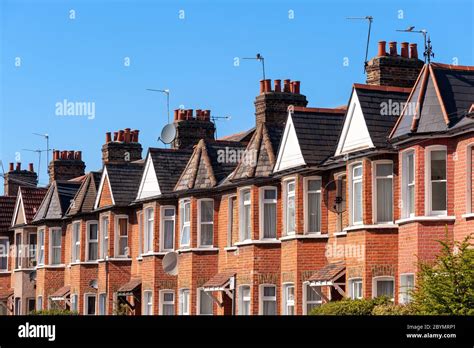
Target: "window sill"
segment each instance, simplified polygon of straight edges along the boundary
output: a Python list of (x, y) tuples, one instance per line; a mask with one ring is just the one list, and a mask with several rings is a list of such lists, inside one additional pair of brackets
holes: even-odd
[(455, 221), (457, 217), (453, 216), (416, 216), (418, 217), (413, 217), (401, 219), (396, 221), (397, 224), (400, 225), (413, 222), (434, 221)]
[(241, 242), (236, 242), (234, 245), (238, 247), (243, 246), (249, 245), (268, 244), (281, 244), (281, 241), (277, 239), (274, 239), (270, 240), (249, 240)]
[(92, 260), (90, 261), (84, 261), (72, 262), (67, 266), (71, 267), (69, 266), (82, 265), (91, 265), (98, 264), (98, 261), (96, 260)]
[(100, 263), (107, 261), (112, 261), (114, 262), (119, 261), (123, 261), (128, 262), (132, 261), (132, 258), (128, 258), (114, 257), (109, 257), (111, 258), (103, 259), (98, 259), (97, 262)]
[(391, 229), (396, 228), (399, 226), (396, 224), (373, 224), (371, 225), (356, 225), (344, 228), (343, 232), (344, 231), (346, 232), (350, 231), (353, 231), (367, 229)]
[(295, 240), (314, 239), (326, 239), (329, 237), (328, 234), (322, 234), (314, 233), (312, 234), (296, 234), (282, 237), (278, 240), (283, 241)]
[(4, 270), (0, 270), (0, 274), (10, 274), (11, 272), (12, 271)]
[(334, 237), (347, 236), (347, 232), (345, 231), (341, 231), (343, 232), (336, 232), (332, 235), (336, 236)]
[[(64, 264), (60, 264), (56, 265), (45, 265), (37, 266), (36, 269), (51, 269), (64, 268), (67, 266)], [(31, 270), (35, 269), (34, 267), (33, 269), (29, 269)], [(24, 270), (26, 269), (22, 269), (20, 270)]]
[(219, 248), (213, 247), (211, 248), (196, 248), (178, 249), (177, 251), (178, 253), (195, 252), (218, 252), (219, 250)]
[(467, 214), (463, 214), (462, 217), (463, 218), (467, 220), (467, 219), (471, 219), (474, 218), (474, 213), (465, 213)]
[(154, 256), (162, 256), (166, 255), (166, 254), (171, 251), (163, 251), (159, 252), (151, 252), (144, 254), (143, 254), (139, 257), (137, 259), (143, 260), (144, 258)]
[(227, 251), (236, 251), (238, 248), (235, 246), (231, 246), (233, 247), (225, 247), (224, 250)]

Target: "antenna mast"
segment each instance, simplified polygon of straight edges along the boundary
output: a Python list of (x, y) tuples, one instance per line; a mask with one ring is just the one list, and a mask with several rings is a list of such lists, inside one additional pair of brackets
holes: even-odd
[(434, 58), (434, 52), (432, 51), (432, 47), (429, 33), (426, 29), (418, 30), (414, 30), (415, 26), (410, 26), (409, 28), (402, 30), (395, 30), (399, 32), (416, 33), (420, 33), (423, 35), (424, 41), (424, 54), (423, 52), (425, 64), (426, 63), (430, 64), (431, 60), (431, 58)]
[(366, 68), (368, 63), (368, 53), (370, 41), (371, 30), (371, 26), (374, 18), (371, 16), (366, 16), (364, 17), (348, 17), (345, 19), (356, 20), (367, 20), (369, 25), (368, 26), (368, 34), (367, 38), (366, 51), (364, 65), (364, 73), (366, 72)]
[(257, 53), (255, 58), (243, 58), (241, 59), (248, 60), (256, 60), (261, 62), (262, 64), (262, 68), (263, 80), (265, 80), (265, 72), (264, 57), (259, 53)]
[[(217, 123), (214, 121), (218, 121), (223, 120), (227, 121), (231, 119), (231, 116), (211, 116), (211, 119), (213, 123)], [(217, 140), (217, 127), (215, 127), (215, 133), (216, 133), (215, 135)]]

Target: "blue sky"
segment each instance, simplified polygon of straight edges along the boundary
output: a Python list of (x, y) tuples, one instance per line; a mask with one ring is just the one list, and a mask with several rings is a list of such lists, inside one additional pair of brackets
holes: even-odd
[[(473, 24), (474, 7), (472, 1), (249, 1), (217, 1), (85, 0), (81, 1), (37, 0), (0, 0), (0, 158), (6, 168), (19, 152), (24, 168), (30, 162), (38, 163), (38, 155), (21, 149), (45, 149), (44, 140), (31, 133), (49, 133), (52, 148), (63, 150), (82, 150), (88, 171), (101, 168), (101, 148), (106, 132), (126, 128), (139, 129), (143, 148), (163, 146), (156, 140), (166, 122), (166, 99), (162, 94), (145, 91), (150, 88), (171, 90), (171, 110), (179, 107), (209, 109), (216, 116), (231, 115), (231, 120), (217, 122), (218, 136), (248, 129), (254, 125), (254, 99), (258, 92), (261, 66), (255, 61), (240, 61), (240, 66), (234, 66), (234, 57), (252, 57), (259, 51), (265, 58), (267, 78), (301, 80), (301, 90), (308, 98), (310, 106), (331, 107), (347, 103), (352, 82), (366, 82), (363, 72), (367, 27), (365, 21), (350, 21), (344, 17), (373, 15), (374, 19), (369, 57), (376, 55), (378, 40), (417, 42), (422, 53), (422, 35), (395, 32), (414, 24), (418, 30), (425, 28), (431, 33), (436, 62), (474, 65)], [(84, 116), (56, 116), (56, 103), (64, 101), (95, 103), (95, 119)], [(42, 160), (41, 184), (47, 183), (46, 163)], [(344, 66), (345, 57), (350, 64)]]

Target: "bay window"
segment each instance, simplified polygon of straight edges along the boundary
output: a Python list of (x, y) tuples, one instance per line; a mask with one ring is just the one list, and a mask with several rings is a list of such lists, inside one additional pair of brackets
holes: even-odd
[(295, 233), (295, 180), (290, 180), (285, 182), (285, 221), (285, 231), (286, 235), (290, 235)]
[(263, 315), (277, 315), (276, 294), (276, 285), (260, 285), (260, 313)]
[(250, 189), (245, 189), (240, 192), (240, 237), (240, 241), (251, 240), (251, 198)]
[(87, 225), (87, 247), (86, 252), (87, 256), (86, 257), (87, 261), (93, 261), (97, 260), (98, 256), (98, 226), (97, 222), (88, 222)]
[(71, 251), (72, 249), (71, 258), (71, 262), (79, 262), (80, 260), (80, 222), (76, 222), (72, 224), (72, 232)]
[(167, 206), (165, 207), (161, 207), (161, 230), (160, 251), (169, 251), (174, 250), (175, 221), (175, 207), (171, 206)]
[(263, 234), (261, 235), (261, 239), (272, 239), (276, 238), (276, 224), (277, 218), (276, 214), (277, 210), (277, 192), (276, 188), (270, 187), (265, 187), (260, 189), (261, 204), (260, 205), (260, 212), (262, 227)]
[(212, 247), (213, 243), (214, 217), (214, 201), (211, 199), (200, 199), (198, 202), (198, 219), (199, 217), (198, 225), (199, 247)]
[(351, 221), (353, 225), (362, 224), (363, 217), (362, 216), (362, 206), (363, 202), (362, 193), (362, 165), (356, 165), (352, 167), (351, 188), (350, 194), (351, 200), (351, 216), (352, 220)]
[(407, 218), (415, 216), (415, 156), (414, 151), (410, 150), (403, 153), (402, 158), (402, 217)]
[(427, 149), (426, 161), (427, 185), (427, 205), (428, 203), (427, 215), (447, 215), (447, 152), (445, 146), (432, 146)]
[(374, 186), (375, 208), (376, 213), (375, 215), (377, 223), (389, 223), (393, 222), (393, 166), (392, 162), (375, 162), (375, 173), (374, 178), (375, 182)]
[(190, 231), (191, 207), (191, 203), (189, 199), (185, 199), (180, 202), (180, 235), (181, 233), (180, 242), (180, 246), (183, 247), (183, 246), (190, 247)]
[(128, 239), (128, 217), (116, 217), (116, 225), (115, 232), (116, 230), (115, 239), (116, 239), (115, 246), (115, 257), (125, 257), (129, 256)]
[(239, 287), (239, 315), (250, 315), (251, 313), (251, 306), (250, 308), (251, 301), (250, 303), (251, 297), (250, 286), (246, 285), (243, 285)]
[(306, 233), (317, 233), (321, 231), (321, 180), (314, 178), (305, 178), (305, 202), (304, 206), (305, 230)]
[(148, 253), (153, 252), (154, 220), (154, 209), (150, 207), (145, 209), (145, 221), (144, 236), (143, 240), (144, 246), (143, 252)]
[(55, 229), (51, 229), (50, 236), (50, 265), (57, 265), (61, 264), (61, 251), (62, 233), (61, 229), (59, 229), (53, 228)]

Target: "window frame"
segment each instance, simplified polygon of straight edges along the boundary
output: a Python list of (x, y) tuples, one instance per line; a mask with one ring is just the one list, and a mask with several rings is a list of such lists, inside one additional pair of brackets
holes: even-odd
[[(410, 303), (412, 299), (410, 294), (407, 292), (414, 289), (416, 284), (416, 278), (414, 273), (413, 273), (407, 272), (409, 273), (402, 273), (400, 274), (399, 285), (398, 300), (400, 304), (405, 304)], [(408, 289), (402, 289), (402, 277), (404, 276), (412, 276), (413, 278), (413, 284), (412, 288)], [(406, 301), (402, 301), (402, 297), (406, 294), (406, 295), (409, 299), (405, 302)]]
[[(259, 314), (262, 315), (266, 315), (263, 313), (264, 309), (264, 302), (267, 301), (274, 301), (275, 303), (275, 312), (277, 312), (273, 315), (278, 315), (277, 291), (277, 287), (275, 284), (271, 284), (265, 283), (267, 284), (260, 284), (259, 287)], [(275, 295), (273, 296), (264, 296), (264, 289), (267, 287), (273, 287), (275, 290)]]
[[(204, 289), (204, 288), (200, 287), (202, 288), (197, 288), (196, 310), (196, 315), (203, 316), (210, 316), (214, 315), (214, 302), (212, 298), (208, 295)], [(201, 295), (206, 296), (211, 301), (211, 305), (212, 313), (210, 314), (202, 314), (201, 311)]]
[[(56, 266), (61, 265), (62, 263), (62, 229), (57, 227), (54, 227), (49, 229), (50, 234), (49, 243), (49, 265)], [(58, 263), (53, 263), (53, 249), (57, 248), (55, 249), (59, 248), (60, 252), (60, 258)], [(55, 232), (59, 232), (60, 236), (60, 245), (58, 246), (53, 246), (53, 233)]]
[[(394, 161), (385, 159), (383, 160), (377, 160), (372, 162), (372, 188), (373, 192), (372, 195), (373, 217), (374, 224), (394, 224), (394, 206), (393, 202), (394, 194)], [(378, 214), (377, 205), (378, 201), (377, 180), (381, 179), (391, 179), (392, 197), (391, 203), (391, 210), (392, 220), (386, 221), (378, 221)], [(386, 165), (390, 164), (392, 168), (391, 175), (385, 176), (377, 176), (377, 165)]]
[[(183, 289), (179, 289), (179, 309), (178, 311), (179, 315), (190, 315), (191, 313), (191, 302), (190, 304), (191, 296), (191, 292), (189, 288), (181, 288)], [(185, 293), (187, 297), (187, 310), (185, 313), (184, 310), (183, 306), (184, 302), (184, 297)]]
[[(252, 191), (251, 187), (244, 187), (239, 190), (239, 242), (251, 241), (253, 239), (252, 232), (253, 231), (252, 224)], [(244, 224), (244, 217), (246, 206), (249, 206), (249, 215), (248, 220), (249, 218), (250, 225), (248, 233), (248, 238), (244, 238), (246, 232)], [(249, 196), (249, 200), (244, 199), (245, 194), (248, 190)]]
[[(96, 293), (92, 293), (88, 292), (90, 293), (84, 293), (84, 298), (83, 311), (83, 315), (88, 315), (86, 316), (93, 315), (97, 315), (97, 295)], [(89, 305), (88, 304), (88, 299), (89, 297), (93, 297), (95, 299), (94, 314), (88, 314)]]
[(467, 173), (466, 192), (466, 214), (474, 214), (474, 207), (472, 203), (474, 201), (473, 196), (474, 191), (473, 184), (474, 169), (473, 168), (472, 158), (474, 153), (474, 143), (469, 143), (466, 148), (466, 154), (467, 158), (466, 163)]
[(143, 233), (143, 228), (144, 230), (143, 223), (143, 219), (144, 213), (143, 215), (143, 210), (139, 210), (141, 211), (137, 211), (137, 215), (138, 235), (138, 245), (139, 249), (138, 252), (138, 256), (141, 256), (143, 253), (144, 248)]
[(308, 298), (308, 290), (311, 291), (315, 291), (311, 289), (310, 283), (309, 281), (305, 281), (301, 284), (303, 285), (302, 292), (303, 300), (302, 298), (303, 310), (303, 315), (307, 315), (309, 314), (307, 308), (309, 304), (315, 304), (320, 305), (323, 303), (323, 299), (317, 300), (308, 301), (307, 296)]
[[(154, 252), (154, 239), (155, 235), (154, 231), (155, 219), (155, 207), (149, 206), (144, 209), (143, 220), (143, 246), (142, 255), (150, 254)], [(152, 227), (150, 232), (150, 222)], [(151, 241), (150, 239), (151, 236)]]
[[(283, 189), (283, 232), (285, 236), (290, 236), (296, 234), (296, 223), (297, 219), (296, 214), (296, 193), (297, 189), (296, 182), (297, 181), (295, 177), (286, 178), (282, 181)], [(290, 197), (293, 197), (295, 214), (294, 229), (293, 231), (288, 231), (288, 202)], [(288, 187), (290, 183), (293, 183), (294, 187), (292, 194), (289, 193)]]
[[(259, 237), (260, 240), (276, 240), (278, 236), (278, 190), (276, 186), (263, 186), (259, 188), (259, 230), (260, 228)], [(264, 204), (275, 204), (275, 237), (264, 237), (265, 225), (264, 208)], [(267, 190), (275, 192), (275, 199), (264, 199), (264, 195)]]
[[(186, 199), (181, 199), (179, 202), (180, 232), (180, 248), (190, 248), (191, 244), (191, 223), (192, 219), (191, 212), (192, 214), (191, 203), (191, 199), (189, 198), (184, 198)], [(183, 232), (185, 227), (189, 227), (189, 230), (188, 243), (182, 243), (183, 239)], [(186, 211), (186, 207), (189, 206), (189, 220), (185, 222)], [(182, 210), (182, 215), (181, 213)]]
[[(171, 315), (176, 315), (176, 295), (174, 290), (170, 289), (164, 289), (159, 291), (159, 315), (165, 315), (164, 312), (164, 305), (173, 305), (173, 314)], [(173, 301), (165, 301), (164, 299), (164, 295), (167, 294), (172, 294), (173, 296)]]
[[(81, 245), (81, 223), (80, 221), (76, 221), (71, 224), (71, 263), (76, 263), (81, 261), (80, 257)], [(77, 232), (77, 241), (75, 238), (75, 233)], [(75, 229), (77, 226), (77, 231)]]
[(23, 256), (22, 253), (23, 237), (22, 232), (16, 232), (14, 235), (15, 255), (15, 260), (14, 269), (22, 269), (22, 260)]
[(79, 312), (79, 298), (78, 294), (74, 293), (76, 294), (71, 294), (71, 307), (70, 307), (72, 312)]
[[(252, 294), (251, 290), (252, 288), (250, 284), (243, 284), (238, 287), (239, 295), (239, 300), (238, 315), (252, 315), (252, 301), (251, 303)], [(248, 301), (249, 303), (249, 313), (247, 314), (242, 313), (243, 303)], [(243, 288), (248, 288), (249, 290), (249, 296), (244, 296), (243, 292)]]
[[(354, 300), (357, 299), (361, 299), (364, 297), (363, 294), (364, 286), (362, 277), (355, 277), (353, 278), (349, 278), (348, 281), (349, 298)], [(354, 292), (354, 285), (357, 284), (361, 284), (361, 290), (360, 297), (355, 297)]]
[(36, 310), (39, 311), (43, 310), (43, 297), (44, 296), (41, 295), (37, 296), (36, 303)]
[(46, 229), (42, 228), (38, 230), (38, 234), (37, 241), (38, 245), (37, 256), (37, 265), (42, 267), (45, 263), (45, 230)]
[[(176, 224), (176, 207), (172, 205), (166, 205), (160, 207), (160, 227), (159, 244), (159, 248), (160, 252), (165, 252), (174, 251), (175, 249)], [(165, 227), (165, 221), (172, 221), (173, 223), (172, 243), (173, 247), (172, 249), (166, 248), (164, 248), (164, 244), (165, 238), (164, 239)], [(165, 211), (169, 209), (173, 209), (173, 214), (172, 218), (165, 216)]]
[[(321, 235), (322, 215), (322, 196), (323, 192), (322, 177), (320, 176), (309, 176), (303, 178), (303, 206), (304, 212), (303, 210), (304, 224), (304, 233), (310, 235)], [(320, 206), (319, 213), (319, 231), (309, 231), (309, 200), (308, 198), (310, 193), (314, 193), (319, 194), (319, 208)], [(315, 191), (309, 191), (309, 181), (320, 181), (320, 189)]]
[[(105, 292), (101, 292), (103, 293), (99, 293), (97, 297), (98, 297), (98, 302), (96, 298), (97, 304), (97, 315), (107, 315), (107, 293)], [(102, 309), (101, 303), (101, 300), (104, 299), (103, 307)], [(101, 313), (101, 312), (103, 308), (104, 313)]]
[(380, 297), (379, 296), (377, 293), (377, 283), (380, 281), (392, 281), (393, 283), (393, 297), (391, 298), (392, 302), (395, 298), (395, 277), (393, 276), (378, 276), (372, 278), (372, 298)]
[[(416, 154), (414, 148), (409, 149), (405, 150), (401, 153), (402, 159), (402, 167), (401, 174), (402, 172), (401, 184), (402, 190), (401, 194), (402, 202), (402, 207), (401, 211), (402, 215), (402, 218), (413, 218), (416, 214)], [(413, 182), (408, 182), (409, 176), (408, 157), (412, 155), (413, 161)], [(409, 187), (413, 187), (414, 195), (413, 194), (414, 200), (413, 205), (414, 209), (413, 212), (410, 212), (410, 206)]]
[[(38, 243), (37, 235), (37, 231), (27, 232), (27, 237), (28, 241), (27, 246), (28, 246), (27, 250), (28, 254), (27, 257), (28, 263), (28, 267), (26, 268), (32, 268), (36, 267), (37, 263), (37, 241)], [(31, 243), (31, 237), (35, 235), (36, 241), (35, 243)], [(32, 251), (32, 247), (34, 244), (34, 255), (31, 255)]]
[[(144, 290), (143, 293), (142, 314), (145, 315), (149, 315), (147, 316), (153, 315), (153, 291), (151, 290)], [(149, 295), (149, 297), (146, 296)]]
[[(362, 162), (355, 162), (350, 165), (349, 178), (349, 208), (350, 206), (349, 214), (350, 218), (349, 221), (351, 226), (363, 225), (364, 217), (363, 206), (364, 208), (363, 185), (364, 167)], [(355, 205), (354, 194), (354, 185), (360, 182), (361, 186), (361, 220), (355, 221), (354, 210)], [(361, 168), (361, 175), (356, 177), (358, 179), (355, 179), (354, 174), (355, 169), (359, 167)]]
[[(296, 288), (294, 283), (290, 282), (287, 282), (282, 284), (282, 314), (285, 315), (296, 315)], [(288, 298), (289, 288), (293, 288), (293, 300), (289, 300)], [(293, 307), (293, 314), (289, 314), (289, 306)]]
[[(447, 146), (443, 145), (433, 145), (425, 148), (425, 194), (426, 198), (425, 203), (425, 216), (447, 216), (448, 202), (448, 155)], [(433, 151), (445, 151), (445, 158), (446, 166), (445, 171), (446, 175), (446, 179), (442, 180), (431, 181), (431, 157)], [(446, 210), (432, 210), (432, 186), (433, 182), (444, 182), (446, 189), (446, 195), (445, 199), (446, 205)]]
[[(115, 215), (114, 228), (114, 257), (119, 258), (129, 258), (130, 256), (129, 240), (130, 228), (129, 219), (128, 215), (122, 214), (118, 215)], [(125, 219), (127, 221), (126, 226), (127, 230), (126, 239), (127, 240), (125, 254), (121, 254), (120, 251), (120, 239), (124, 238), (124, 237), (120, 235), (120, 226), (119, 222), (121, 219)]]
[[(109, 241), (110, 217), (107, 215), (100, 217), (100, 227), (99, 225), (100, 231), (100, 248), (99, 259), (106, 259), (109, 255)], [(106, 220), (107, 222), (107, 228), (104, 228), (104, 224)]]
[(0, 240), (6, 240), (5, 249), (4, 253), (0, 253), (0, 259), (5, 258), (6, 260), (6, 268), (0, 268), (0, 273), (7, 272), (9, 271), (9, 255), (10, 241), (8, 236), (0, 236)]
[[(91, 262), (97, 261), (99, 258), (99, 234), (100, 236), (99, 229), (99, 224), (97, 220), (91, 220), (86, 222), (86, 246), (85, 251), (86, 261)], [(97, 225), (97, 238), (95, 242), (97, 245), (97, 257), (94, 261), (90, 258), (89, 251), (90, 243), (94, 243), (94, 240), (90, 240), (90, 226), (92, 225)]]
[(227, 238), (226, 245), (227, 247), (231, 247), (234, 245), (233, 240), (233, 232), (234, 218), (233, 213), (234, 209), (234, 205), (237, 204), (237, 209), (238, 207), (237, 195), (231, 195), (227, 198), (228, 200), (228, 211), (227, 232)]
[[(200, 198), (202, 199), (198, 199), (197, 210), (197, 223), (198, 223), (197, 227), (198, 247), (201, 248), (213, 248), (214, 244), (215, 228), (214, 230), (215, 223), (214, 225), (215, 215), (215, 206), (214, 199), (210, 198)], [(201, 206), (202, 202), (211, 202), (212, 204), (212, 221), (205, 222), (201, 221)], [(212, 244), (208, 245), (206, 244), (202, 244), (201, 237), (201, 229), (203, 224), (210, 225), (212, 226)]]

